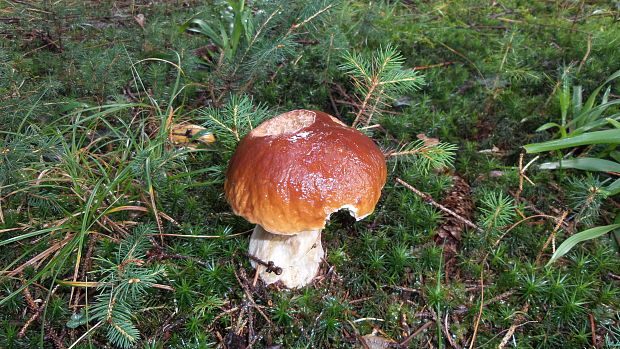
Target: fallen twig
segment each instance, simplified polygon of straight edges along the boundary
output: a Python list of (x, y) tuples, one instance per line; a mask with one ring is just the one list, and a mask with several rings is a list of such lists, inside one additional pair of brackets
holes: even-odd
[(564, 221), (568, 213), (568, 211), (564, 211), (561, 216), (557, 221), (557, 223), (544, 245), (537, 256), (535, 262), (536, 265), (539, 265), (540, 260), (542, 257), (544, 251), (553, 240), (553, 252), (555, 252), (555, 236), (560, 227)]
[(592, 37), (593, 36), (589, 35), (587, 41), (587, 47), (586, 52), (578, 67), (578, 72), (580, 72), (586, 61), (591, 51), (591, 45)]
[[(514, 196), (518, 202), (523, 189), (523, 181), (524, 179), (528, 181), (531, 185), (535, 185), (525, 174), (525, 172), (528, 168), (530, 166), (540, 157), (538, 156), (537, 156), (531, 160), (524, 166), (523, 165), (524, 152), (520, 154), (519, 163), (519, 187), (517, 191)], [(525, 216), (517, 208), (517, 212), (523, 217), (521, 218), (525, 218)]]
[(472, 338), (469, 349), (472, 349), (474, 346), (477, 333), (481, 319), (484, 305), (484, 277), (483, 279), (484, 265), (480, 273), (481, 296), (480, 305), (480, 306), (478, 314), (474, 328), (474, 332)]
[(425, 201), (445, 212), (453, 216), (458, 219), (465, 224), (479, 231), (480, 232), (484, 233), (483, 229), (479, 227), (469, 220), (459, 215), (453, 211), (442, 205), (434, 201), (431, 196), (420, 191), (406, 182), (400, 179), (401, 178), (396, 178), (396, 181), (415, 193), (419, 196)]
[(432, 325), (433, 321), (428, 321), (417, 330), (410, 335), (406, 338), (399, 344), (402, 346), (406, 346), (406, 345), (409, 341), (420, 333), (427, 328)]
[(498, 346), (500, 349), (504, 347), (512, 336), (517, 328), (520, 326), (520, 322), (526, 317), (522, 314), (528, 313), (527, 312), (529, 308), (529, 302), (526, 301), (526, 302), (523, 308), (521, 309), (520, 314), (516, 318), (514, 322), (510, 327), (506, 334), (504, 336), (501, 342)]

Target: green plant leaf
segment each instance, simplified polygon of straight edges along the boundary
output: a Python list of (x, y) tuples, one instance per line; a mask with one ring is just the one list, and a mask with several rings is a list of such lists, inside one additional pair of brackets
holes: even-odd
[(544, 124), (535, 130), (535, 132), (540, 132), (548, 129), (554, 127), (562, 128), (562, 126), (554, 122), (550, 122)]
[(190, 21), (190, 24), (194, 24), (198, 26), (197, 28), (191, 27), (189, 29), (190, 31), (198, 33), (205, 35), (210, 38), (213, 42), (221, 48), (224, 48), (224, 43), (221, 37), (217, 35), (215, 31), (203, 20), (199, 19), (194, 19)]
[[(606, 121), (616, 128), (616, 129), (620, 129), (620, 122), (616, 121), (618, 120), (613, 119), (610, 117), (609, 117), (604, 120)], [(617, 116), (620, 117), (620, 114)]]
[(582, 90), (583, 92), (582, 86), (578, 85), (573, 87), (573, 97), (572, 101), (573, 107), (573, 115), (577, 115), (581, 112), (582, 108)]
[(607, 195), (610, 196), (616, 195), (616, 194), (620, 193), (620, 179), (616, 179), (612, 184), (602, 189), (606, 191), (607, 191)]
[(613, 225), (601, 226), (597, 227), (586, 230), (576, 234), (570, 237), (563, 242), (554, 253), (549, 261), (546, 266), (550, 265), (570, 251), (575, 245), (581, 242), (592, 239), (596, 238), (605, 234), (614, 229), (620, 228), (620, 224), (611, 224)]
[(592, 121), (572, 131), (569, 137), (572, 136), (576, 136), (585, 132), (592, 131), (590, 130), (598, 129), (608, 123), (608, 119), (613, 120), (615, 121), (620, 119), (620, 113), (618, 113), (610, 116), (604, 119), (600, 118)]
[(574, 126), (578, 127), (575, 131), (579, 130), (584, 131), (588, 131), (605, 123), (600, 117), (609, 107), (616, 104), (620, 104), (620, 99), (618, 99), (608, 102), (605, 101), (599, 105), (586, 112), (582, 112), (580, 115), (576, 116), (574, 120), (570, 121), (566, 126)]
[(583, 170), (604, 172), (606, 171), (611, 172), (615, 172), (620, 173), (620, 163), (608, 160), (603, 159), (584, 157), (586, 158), (581, 158), (564, 160), (556, 162), (550, 162), (544, 163), (540, 165), (540, 169), (552, 170), (562, 168), (571, 168)]
[(605, 84), (619, 77), (620, 77), (620, 70), (617, 71), (608, 77), (604, 83)]
[(571, 137), (539, 143), (530, 144), (523, 146), (528, 153), (536, 153), (546, 151), (557, 150), (572, 147), (583, 145), (611, 143), (616, 144), (620, 143), (620, 129), (613, 130), (609, 130), (590, 132), (582, 134), (577, 136)]

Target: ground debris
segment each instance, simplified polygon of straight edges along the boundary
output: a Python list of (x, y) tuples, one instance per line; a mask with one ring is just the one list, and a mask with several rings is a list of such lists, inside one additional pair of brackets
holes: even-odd
[[(462, 178), (455, 174), (452, 178), (452, 187), (441, 202), (442, 205), (452, 210), (464, 218), (471, 219), (471, 214), (474, 207), (471, 197), (471, 192), (469, 184)], [(437, 234), (441, 239), (445, 239), (449, 237), (459, 241), (461, 240), (461, 232), (465, 229), (465, 224), (460, 220), (452, 216), (446, 216), (440, 226), (437, 230)]]
[(383, 337), (370, 334), (360, 337), (359, 337), (362, 348), (375, 349), (401, 348), (404, 348), (401, 345)]
[[(444, 245), (444, 252), (446, 277), (458, 276), (458, 272), (456, 269), (456, 257), (460, 250), (461, 233), (465, 228), (465, 223), (456, 217), (448, 215), (443, 220), (437, 231), (434, 240), (439, 244)], [(452, 175), (452, 187), (441, 202), (442, 205), (450, 209), (465, 219), (471, 220), (472, 213), (474, 206), (471, 196), (470, 186), (464, 179), (457, 175)]]

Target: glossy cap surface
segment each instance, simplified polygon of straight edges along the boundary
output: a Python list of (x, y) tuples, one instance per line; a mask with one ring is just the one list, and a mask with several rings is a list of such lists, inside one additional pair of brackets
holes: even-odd
[(330, 214), (344, 208), (349, 210), (358, 220), (372, 213), (377, 202), (386, 179), (386, 166), (383, 154), (371, 139), (359, 131), (344, 124), (330, 115), (319, 111), (295, 110), (275, 117), (262, 123), (242, 139), (229, 164), (226, 176), (225, 195), (234, 212), (250, 222), (258, 224), (268, 231), (277, 234), (293, 234), (303, 231), (323, 229)]

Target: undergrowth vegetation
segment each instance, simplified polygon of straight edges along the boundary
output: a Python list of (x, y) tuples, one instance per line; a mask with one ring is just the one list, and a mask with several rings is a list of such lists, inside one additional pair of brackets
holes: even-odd
[[(613, 347), (620, 346), (620, 225), (618, 195), (620, 188), (620, 86), (620, 11), (614, 2), (556, 1), (518, 2), (326, 1), (73, 1), (0, 2), (0, 348), (56, 347), (61, 348), (355, 347), (554, 348)], [(222, 194), (226, 166), (240, 138), (263, 121), (282, 112), (301, 108), (323, 110), (372, 137), (387, 157), (388, 179), (374, 214), (357, 223), (341, 212), (333, 215), (324, 233), (325, 259), (315, 283), (294, 291), (256, 283), (246, 252), (252, 225), (232, 213)]]

